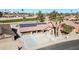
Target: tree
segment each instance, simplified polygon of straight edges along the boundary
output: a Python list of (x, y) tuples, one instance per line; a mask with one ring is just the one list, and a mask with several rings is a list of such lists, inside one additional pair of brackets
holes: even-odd
[(79, 21), (79, 16), (77, 14), (75, 17), (76, 22), (78, 19)]
[(65, 16), (70, 16), (70, 14), (69, 13), (65, 13)]
[(24, 11), (24, 9), (22, 9), (22, 14)]
[(2, 11), (1, 13), (0, 11), (0, 17), (4, 16), (3, 15)]
[(25, 19), (24, 10), (25, 9), (21, 9), (23, 16), (22, 15), (23, 19)]
[[(51, 12), (49, 15), (49, 19), (52, 24), (52, 20), (53, 21), (56, 21), (54, 22), (58, 23), (56, 22), (57, 18), (58, 13), (55, 11)], [(56, 33), (57, 31), (55, 26), (53, 27), (54, 31), (54, 35), (56, 36)], [(52, 30), (51, 32), (53, 32)], [(54, 25), (52, 25), (52, 26), (53, 26)]]
[(72, 10), (69, 11), (72, 13)]
[(79, 12), (76, 12), (75, 15), (75, 21), (78, 21), (79, 19)]
[(50, 13), (49, 16), (49, 20), (52, 21), (56, 21), (56, 20), (58, 13), (55, 11), (54, 11)]
[(64, 18), (64, 16), (61, 12), (58, 16), (57, 21), (61, 22), (59, 23), (63, 22)]
[[(49, 15), (49, 19), (50, 21), (54, 21), (56, 24), (54, 25), (60, 25), (56, 23), (60, 22), (58, 23), (60, 23), (63, 21), (63, 17), (64, 18), (62, 13), (59, 13), (55, 11), (51, 12)], [(58, 31), (59, 27), (54, 27), (54, 35), (57, 36), (58, 36)]]
[(37, 14), (38, 15), (37, 18), (40, 22), (44, 22), (45, 17), (44, 16), (40, 10)]
[(63, 21), (63, 14), (61, 13), (59, 13), (55, 11), (54, 11), (50, 13), (49, 16), (49, 20), (52, 21), (58, 22), (59, 21)]

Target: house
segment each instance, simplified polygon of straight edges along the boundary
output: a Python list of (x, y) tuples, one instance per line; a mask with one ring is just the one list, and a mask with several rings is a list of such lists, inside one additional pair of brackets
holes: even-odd
[(47, 23), (43, 22), (44, 23), (23, 23), (18, 26), (20, 27), (19, 30), (21, 33), (33, 33), (40, 32), (44, 32), (49, 30), (53, 28), (53, 25), (51, 23)]
[(76, 15), (69, 15), (71, 16), (66, 16), (65, 15), (64, 20), (71, 20), (69, 21), (74, 20), (76, 19), (75, 16)]

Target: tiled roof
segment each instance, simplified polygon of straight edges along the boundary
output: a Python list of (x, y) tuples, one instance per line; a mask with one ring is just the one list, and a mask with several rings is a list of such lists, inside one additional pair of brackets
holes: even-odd
[(35, 26), (24, 27), (20, 27), (19, 31), (20, 29), (20, 32), (26, 32), (30, 31), (43, 30), (48, 30), (53, 27), (51, 23), (46, 23), (44, 24), (40, 23), (42, 24), (38, 24)]

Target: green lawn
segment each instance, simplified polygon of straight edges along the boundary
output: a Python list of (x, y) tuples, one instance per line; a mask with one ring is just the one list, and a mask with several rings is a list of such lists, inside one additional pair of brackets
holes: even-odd
[(37, 21), (37, 18), (27, 18), (23, 19), (19, 19), (7, 20), (0, 20), (0, 23), (5, 23), (16, 22), (27, 21)]

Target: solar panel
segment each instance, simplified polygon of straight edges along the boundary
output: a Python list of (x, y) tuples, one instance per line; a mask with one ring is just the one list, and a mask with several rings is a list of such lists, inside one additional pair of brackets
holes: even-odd
[(47, 24), (45, 23), (37, 23), (38, 25), (43, 24)]
[(36, 26), (38, 24), (20, 24), (20, 27), (29, 27)]
[(30, 27), (39, 25), (43, 24), (47, 24), (45, 23), (31, 23), (27, 24), (20, 24), (20, 27)]

